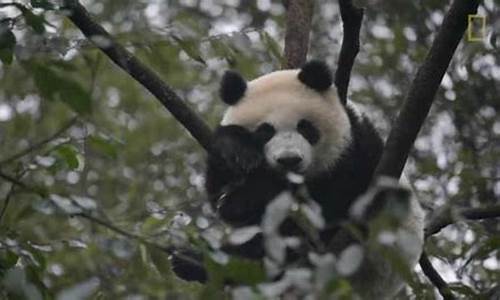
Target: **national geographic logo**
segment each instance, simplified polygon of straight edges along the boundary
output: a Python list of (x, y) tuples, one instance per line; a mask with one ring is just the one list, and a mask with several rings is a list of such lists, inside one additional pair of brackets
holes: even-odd
[(467, 41), (472, 42), (480, 42), (486, 39), (486, 17), (481, 15), (473, 14), (475, 15), (468, 15)]

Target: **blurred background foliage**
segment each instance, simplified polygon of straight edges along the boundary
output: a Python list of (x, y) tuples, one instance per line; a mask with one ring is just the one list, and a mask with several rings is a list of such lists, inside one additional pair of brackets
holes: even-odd
[[(124, 230), (165, 245), (173, 242), (179, 233), (174, 225), (190, 223), (180, 233), (207, 229), (207, 220), (202, 218), (204, 151), (153, 97), (86, 40), (51, 0), (13, 0), (17, 5), (0, 4), (0, 171), (11, 177), (0, 179), (0, 298), (7, 297), (7, 290), (24, 291), (16, 296), (29, 299), (82, 299), (89, 296), (102, 299), (196, 298), (203, 290), (200, 285), (185, 283), (172, 277), (164, 253), (77, 216), (82, 212), (89, 212)], [(281, 66), (284, 31), (284, 8), (280, 1), (202, 0), (161, 1), (157, 0), (84, 0), (83, 4), (115, 38), (154, 70), (213, 127), (218, 121), (224, 108), (217, 98), (217, 88), (222, 72), (229, 68), (238, 69), (248, 80)], [(442, 83), (431, 113), (412, 151), (406, 174), (417, 195), (431, 211), (443, 205), (474, 207), (497, 203), (500, 195), (500, 58), (499, 51), (500, 13), (498, 0), (484, 0), (478, 13), (486, 18), (485, 37), (479, 42), (462, 42)], [(367, 8), (361, 34), (361, 50), (354, 67), (349, 98), (363, 105), (385, 136), (419, 64), (423, 59), (442, 20), (449, 0), (403, 1), (360, 0), (356, 3)], [(468, 299), (481, 295), (500, 296), (500, 227), (497, 221), (458, 222), (431, 238), (426, 247), (433, 261), (458, 294)], [(309, 57), (322, 59), (335, 66), (342, 36), (341, 23), (336, 1), (317, 0)], [(401, 293), (400, 298), (434, 299), (433, 287), (422, 276), (418, 276), (418, 285)], [(14, 185), (11, 181), (23, 182), (26, 186)]]

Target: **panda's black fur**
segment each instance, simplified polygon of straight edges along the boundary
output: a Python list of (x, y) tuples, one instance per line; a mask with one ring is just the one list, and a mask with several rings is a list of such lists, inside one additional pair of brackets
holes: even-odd
[[(326, 171), (306, 180), (306, 183), (310, 196), (321, 205), (325, 219), (328, 220), (341, 220), (347, 218), (347, 212), (350, 206), (356, 198), (367, 190), (378, 162), (381, 156), (383, 147), (383, 143), (378, 133), (369, 120), (365, 116), (360, 116), (350, 107), (346, 105), (346, 109), (351, 125), (351, 134), (353, 138), (351, 143), (331, 170)], [(332, 197), (337, 200), (331, 202)]]
[[(282, 174), (268, 167), (262, 155), (262, 147), (252, 133), (241, 127), (234, 125), (218, 127), (215, 131), (212, 150), (216, 152), (208, 158), (206, 177), (206, 189), (209, 199), (220, 214), (223, 220), (235, 226), (244, 226), (258, 224), (267, 204), (289, 186)], [(346, 107), (351, 125), (352, 142), (332, 169), (318, 174), (306, 180), (307, 189), (312, 198), (321, 205), (326, 220), (338, 220), (347, 217), (347, 210), (352, 202), (367, 189), (382, 151), (382, 140), (371, 123), (365, 117), (357, 115), (350, 107)], [(332, 197), (337, 200), (331, 202)]]
[[(284, 173), (271, 167), (266, 160), (263, 151), (265, 143), (274, 128), (268, 128), (253, 131), (238, 125), (220, 125), (215, 131), (207, 161), (206, 188), (208, 199), (222, 220), (236, 227), (258, 225), (265, 211), (266, 206), (278, 195), (290, 186)], [(347, 219), (349, 208), (356, 198), (366, 191), (382, 152), (382, 140), (372, 124), (366, 117), (358, 113), (345, 102), (340, 105), (346, 111), (350, 126), (350, 140), (333, 166), (311, 176), (305, 176), (305, 185), (310, 196), (321, 206), (324, 217), (329, 225)], [(310, 61), (298, 72), (298, 79), (303, 85), (320, 94), (331, 88), (333, 77), (326, 64), (318, 61)], [(228, 105), (236, 105), (247, 91), (247, 84), (241, 76), (234, 72), (228, 72), (223, 78), (220, 91), (221, 98)], [(250, 258), (263, 258), (262, 235), (258, 236), (241, 246), (227, 246), (223, 249), (230, 253)], [(175, 272), (183, 279), (203, 281), (207, 278), (202, 268), (191, 267), (180, 259), (174, 257), (173, 264)], [(320, 131), (311, 124), (302, 123), (298, 130), (311, 144), (324, 137)], [(304, 99), (304, 105), (308, 105), (308, 99)]]
[[(215, 132), (212, 145), (212, 153), (208, 158), (206, 178), (206, 189), (208, 197), (223, 219), (233, 225), (240, 226), (258, 224), (267, 204), (287, 187), (287, 182), (281, 173), (275, 171), (266, 164), (262, 151), (263, 144), (258, 138), (258, 130), (253, 133), (239, 125), (218, 126)], [(322, 206), (326, 220), (338, 220), (347, 216), (347, 210), (352, 202), (368, 188), (372, 175), (381, 155), (383, 144), (378, 132), (366, 117), (357, 113), (348, 105), (344, 105), (351, 127), (352, 141), (332, 168), (305, 180), (309, 195)], [(304, 66), (298, 76), (301, 82), (320, 93), (332, 85), (332, 76), (327, 66), (323, 62), (313, 60)], [(231, 105), (238, 103), (235, 99), (242, 97), (246, 89), (246, 84), (242, 78), (231, 71), (226, 73), (222, 80), (220, 94), (224, 102)], [(303, 99), (306, 105), (308, 99)]]

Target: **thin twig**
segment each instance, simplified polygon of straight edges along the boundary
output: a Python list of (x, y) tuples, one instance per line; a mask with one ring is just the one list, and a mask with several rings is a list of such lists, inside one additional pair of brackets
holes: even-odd
[(78, 117), (75, 117), (71, 119), (66, 123), (58, 130), (53, 134), (46, 138), (30, 146), (11, 156), (1, 161), (0, 162), (0, 166), (7, 164), (20, 158), (40, 148), (46, 144), (52, 141), (58, 137), (71, 127), (78, 121)]
[[(136, 234), (128, 232), (118, 227), (111, 223), (96, 217), (84, 212), (80, 212), (72, 215), (73, 216), (80, 217), (88, 220), (94, 223), (109, 229), (116, 233), (133, 240), (135, 240), (143, 244), (153, 247), (166, 253), (170, 255), (174, 254), (178, 257), (197, 266), (202, 267), (201, 262), (194, 259), (177, 251), (177, 248), (173, 247), (164, 246), (150, 241), (146, 238)], [(28, 192), (43, 196), (45, 195), (40, 191), (35, 188), (30, 186), (11, 176), (5, 174), (0, 171), (0, 178), (3, 178), (10, 182), (15, 186), (19, 186), (20, 187)]]
[(375, 172), (376, 176), (382, 175), (399, 178), (406, 162), (410, 150), (424, 121), (428, 114), (438, 88), (456, 49), (466, 29), (468, 15), (475, 14), (479, 4), (479, 0), (455, 0), (448, 11), (433, 43), (424, 61), (420, 67), (410, 87), (404, 103), (398, 116), (391, 130), (381, 159)]
[(201, 117), (197, 114), (174, 92), (172, 88), (162, 81), (157, 74), (147, 67), (121, 45), (115, 41), (111, 35), (101, 26), (93, 21), (91, 17), (84, 7), (76, 0), (64, 0), (64, 8), (69, 11), (68, 18), (81, 30), (83, 34), (112, 60), (116, 64), (140, 83), (157, 98), (160, 102), (191, 134), (207, 151), (209, 149), (211, 134), (211, 130)]
[(437, 233), (444, 228), (462, 219), (469, 220), (480, 220), (485, 219), (500, 218), (500, 205), (495, 205), (487, 207), (475, 208), (455, 209), (457, 210), (449, 209), (445, 209), (440, 212), (431, 218), (427, 225), (425, 229), (425, 236), (428, 237), (432, 235)]
[(447, 283), (440, 275), (435, 269), (429, 259), (425, 251), (421, 255), (419, 262), (421, 267), (423, 271), (426, 276), (438, 290), (444, 300), (452, 300), (456, 299)]
[(284, 52), (285, 60), (282, 69), (293, 69), (301, 67), (306, 62), (309, 45), (309, 39), (311, 28), (312, 19), (314, 7), (314, 0), (287, 0), (285, 4), (286, 10), (286, 22), (285, 45)]
[[(4, 200), (4, 203), (2, 209), (0, 213), (0, 224), (7, 210), (13, 195), (17, 191), (16, 189), (17, 185), (13, 183), (12, 182), (9, 190)], [(15, 178), (19, 181), (28, 171), (30, 169), (23, 169), (17, 173)]]
[(2, 210), (0, 212), (0, 225), (1, 223), (9, 205), (11, 198), (14, 193), (15, 189), (15, 185), (13, 184), (12, 183), (9, 190), (7, 193), (6, 197), (4, 198)]
[(0, 170), (0, 178), (2, 178), (7, 181), (31, 193), (38, 194), (36, 195), (44, 196), (45, 194), (40, 190), (34, 187), (32, 187), (26, 184), (14, 177), (5, 173)]
[(360, 30), (365, 9), (356, 7), (352, 2), (352, 0), (339, 0), (339, 7), (343, 25), (343, 38), (335, 75), (335, 84), (339, 96), (342, 102), (346, 103), (349, 82), (353, 65), (360, 48), (360, 43), (359, 38)]
[(132, 240), (135, 240), (145, 245), (155, 248), (164, 252), (169, 255), (175, 254), (175, 256), (201, 268), (203, 268), (201, 262), (178, 251), (176, 247), (164, 246), (151, 241), (144, 237), (133, 233), (128, 232), (118, 227), (111, 223), (86, 213), (81, 212), (73, 215), (74, 216), (83, 218), (88, 220), (96, 224), (106, 228), (116, 233)]
[(136, 240), (144, 244), (149, 245), (164, 251), (170, 254), (172, 248), (162, 246), (155, 243), (149, 241), (145, 238), (139, 235), (134, 234), (126, 231), (108, 222), (86, 213), (78, 213), (72, 216), (80, 217), (107, 228), (114, 232), (119, 234), (130, 239)]

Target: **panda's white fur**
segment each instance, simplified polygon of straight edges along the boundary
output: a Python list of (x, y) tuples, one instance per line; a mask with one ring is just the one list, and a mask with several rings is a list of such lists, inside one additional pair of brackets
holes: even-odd
[[(332, 75), (326, 64), (318, 61), (310, 61), (299, 70), (278, 71), (260, 77), (248, 83), (237, 72), (227, 72), (222, 79), (220, 93), (222, 100), (229, 106), (213, 136), (212, 147), (207, 159), (206, 187), (208, 199), (217, 211), (222, 220), (234, 226), (247, 226), (258, 225), (267, 205), (278, 195), (290, 187), (281, 173), (267, 166), (274, 167), (278, 157), (290, 155), (301, 155), (303, 167), (299, 170), (305, 177), (304, 184), (311, 197), (322, 207), (325, 220), (329, 225), (354, 216), (352, 212), (360, 200), (375, 198), (362, 196), (376, 188), (369, 187), (383, 148), (382, 141), (371, 123), (348, 104), (341, 103), (332, 84)], [(380, 238), (374, 232), (368, 232), (368, 239), (354, 241), (341, 230), (328, 237), (328, 250), (335, 254), (340, 253), (353, 242), (362, 244), (364, 251), (364, 259), (360, 267), (349, 278), (354, 291), (364, 299), (390, 299), (400, 290), (404, 283), (401, 275), (388, 260), (383, 258), (371, 242)], [(410, 197), (409, 214), (402, 219), (402, 224), (390, 235), (386, 235), (382, 241), (403, 259), (411, 269), (416, 265), (422, 250), (423, 242), (423, 212), (416, 198)], [(172, 266), (177, 275), (183, 279), (207, 282), (207, 273), (200, 265), (173, 255)], [(228, 253), (254, 259), (262, 259), (262, 245), (256, 240), (250, 247), (224, 248)], [(319, 132), (316, 142), (306, 133), (298, 134), (298, 122), (303, 119), (310, 121)], [(257, 129), (263, 123), (269, 123), (274, 131), (267, 135), (261, 149)], [(360, 214), (357, 221), (368, 222), (372, 220), (367, 214)], [(200, 258), (196, 252), (189, 257)]]
[[(322, 92), (315, 91), (297, 79), (299, 70), (284, 70), (268, 74), (249, 82), (242, 98), (235, 104), (230, 106), (225, 112), (221, 126), (238, 125), (253, 131), (261, 124), (265, 122), (270, 124), (276, 129), (276, 133), (264, 148), (266, 159), (271, 166), (276, 166), (276, 159), (288, 154), (299, 155), (303, 160), (303, 167), (301, 171), (307, 176), (321, 172), (333, 167), (351, 141), (351, 124), (343, 104), (338, 99), (336, 90), (333, 86)], [(391, 264), (376, 253), (365, 247), (365, 262), (351, 279), (354, 290), (365, 299), (390, 299), (400, 290), (404, 282), (398, 272), (394, 270)], [(407, 262), (410, 268), (415, 266), (421, 253), (423, 242), (423, 213), (417, 200), (411, 196), (410, 212), (404, 223), (393, 235), (394, 240), (385, 242)], [(321, 133), (323, 138), (314, 146), (310, 145), (296, 130), (297, 122), (301, 119), (311, 120)]]
[[(400, 272), (394, 268), (393, 263), (384, 258), (379, 251), (370, 248), (369, 243), (367, 243), (365, 249), (366, 258), (363, 264), (351, 279), (351, 283), (356, 293), (364, 299), (391, 299), (404, 287), (404, 281)], [(411, 269), (417, 264), (423, 249), (424, 239), (424, 233), (425, 215), (417, 198), (412, 195), (409, 200), (409, 210), (404, 222), (400, 225), (396, 231), (388, 233), (385, 237), (380, 236), (371, 238), (379, 239), (376, 243), (381, 243), (390, 249)], [(370, 190), (357, 201), (351, 209), (351, 214), (355, 215), (359, 213), (354, 211), (362, 209), (361, 207), (367, 204), (362, 202), (370, 199)], [(379, 186), (390, 185), (396, 184), (393, 179), (387, 178), (379, 179)]]
[[(305, 85), (297, 79), (298, 70), (284, 70), (268, 74), (249, 82), (244, 95), (236, 104), (229, 107), (225, 113), (221, 125), (238, 125), (254, 131), (260, 123), (266, 122), (272, 124), (278, 133), (265, 145), (266, 159), (271, 166), (275, 166), (276, 158), (288, 154), (299, 154), (304, 162), (304, 172), (306, 176), (326, 170), (333, 166), (351, 140), (351, 125), (343, 104), (338, 99), (336, 90), (333, 86), (320, 94)], [(403, 282), (399, 273), (392, 268), (391, 263), (380, 257), (378, 253), (365, 250), (366, 259), (364, 264), (351, 279), (353, 287), (364, 299), (388, 299), (392, 297), (401, 289)], [(394, 235), (394, 239), (388, 242), (390, 247), (404, 258), (410, 268), (416, 265), (420, 255), (423, 243), (423, 213), (417, 200), (412, 196), (409, 216)], [(323, 139), (319, 141), (318, 145), (312, 146), (295, 130), (297, 120), (304, 119), (312, 120), (322, 133)]]
[[(303, 159), (303, 171), (308, 174), (312, 174), (326, 170), (334, 165), (344, 149), (349, 145), (351, 136), (350, 122), (344, 108), (338, 99), (336, 90), (333, 86), (323, 93), (319, 93), (309, 88), (297, 79), (298, 70), (283, 70), (268, 74), (249, 82), (247, 89), (242, 99), (236, 104), (228, 108), (222, 120), (221, 125), (239, 125), (251, 130), (255, 129), (260, 123), (267, 122), (274, 126), (278, 134), (266, 144), (265, 154), (267, 160), (273, 167), (276, 163), (276, 158), (288, 154), (285, 152), (300, 153)], [(310, 119), (321, 132), (323, 138), (313, 148), (296, 130), (297, 121), (301, 119)]]

